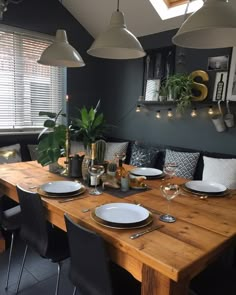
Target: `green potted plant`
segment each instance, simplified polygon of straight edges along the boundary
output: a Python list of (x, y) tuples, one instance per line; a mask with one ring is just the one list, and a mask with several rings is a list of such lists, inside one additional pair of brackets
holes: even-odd
[(165, 92), (177, 103), (177, 111), (183, 113), (185, 109), (191, 105), (192, 94), (193, 82), (193, 78), (189, 75), (181, 73), (176, 73), (176, 74), (169, 76), (164, 82), (162, 87)]
[[(102, 138), (105, 131), (107, 127), (103, 114), (97, 112), (100, 103), (99, 101), (95, 108), (92, 107), (89, 109), (84, 106), (83, 108), (78, 110), (79, 111), (78, 118), (72, 118), (72, 132), (74, 136), (78, 139), (82, 140), (85, 150), (85, 155), (82, 164), (82, 172), (83, 180), (86, 181), (88, 180), (88, 168), (90, 157), (90, 152), (91, 144)], [(104, 160), (105, 150), (105, 141), (101, 141), (96, 145), (99, 150), (100, 160)]]
[(106, 130), (107, 126), (104, 117), (103, 113), (98, 113), (97, 110), (99, 103), (97, 104), (96, 108), (90, 107), (92, 108), (88, 109), (84, 106), (82, 109), (79, 109), (79, 114), (78, 118), (73, 118), (72, 120), (72, 124), (73, 132), (77, 138), (81, 139), (84, 145), (85, 149), (91, 146), (91, 143), (95, 142), (98, 139), (102, 138), (105, 130)]
[(48, 118), (44, 122), (44, 128), (38, 137), (39, 143), (38, 142), (37, 153), (38, 157), (37, 161), (43, 166), (47, 166), (48, 165), (57, 163), (57, 162), (60, 157), (65, 155), (66, 135), (66, 126), (58, 123), (58, 117), (66, 115), (62, 113), (62, 109), (58, 113), (46, 112), (43, 111), (39, 112), (39, 116), (45, 116)]

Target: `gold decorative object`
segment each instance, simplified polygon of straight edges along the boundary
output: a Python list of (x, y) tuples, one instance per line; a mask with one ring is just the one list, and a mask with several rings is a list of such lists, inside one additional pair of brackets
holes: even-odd
[[(191, 102), (192, 101), (201, 101), (205, 100), (208, 94), (208, 88), (205, 84), (199, 83), (194, 81), (193, 84), (193, 90), (195, 90), (201, 93), (197, 96), (192, 96)], [(209, 81), (209, 77), (207, 72), (200, 70), (196, 70), (191, 73), (190, 76), (191, 77), (194, 79), (197, 77), (200, 77), (205, 83), (205, 81)]]
[(107, 187), (116, 188), (120, 188), (120, 186), (117, 179), (116, 178), (116, 177), (106, 174), (103, 174), (101, 177), (103, 183), (102, 186), (104, 190), (107, 185)]

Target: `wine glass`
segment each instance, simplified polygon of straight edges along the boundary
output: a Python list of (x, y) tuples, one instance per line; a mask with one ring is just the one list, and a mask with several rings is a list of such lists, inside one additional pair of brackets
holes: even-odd
[(105, 169), (103, 165), (91, 165), (93, 166), (89, 166), (88, 169), (89, 174), (95, 178), (95, 186), (93, 190), (92, 188), (89, 192), (89, 194), (94, 195), (99, 195), (103, 193), (101, 191), (97, 189), (98, 178), (105, 172)]
[(176, 163), (165, 163), (163, 167), (163, 171), (168, 177), (170, 179), (174, 177), (176, 172), (177, 167), (178, 167)]
[(175, 217), (169, 214), (169, 209), (171, 200), (173, 199), (179, 194), (180, 190), (179, 186), (177, 184), (173, 184), (167, 183), (169, 184), (160, 186), (160, 190), (163, 196), (168, 202), (167, 214), (164, 214), (160, 216), (160, 220), (164, 222), (172, 223), (176, 221)]

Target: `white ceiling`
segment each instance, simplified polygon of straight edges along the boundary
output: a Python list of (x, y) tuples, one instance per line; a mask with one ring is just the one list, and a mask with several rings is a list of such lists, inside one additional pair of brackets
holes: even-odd
[[(183, 16), (163, 21), (155, 11), (149, 0), (120, 0), (120, 9), (124, 14), (127, 27), (134, 35), (138, 37), (152, 34), (177, 28), (181, 25), (185, 17)], [(65, 7), (94, 38), (101, 32), (105, 31), (109, 24), (112, 13), (117, 7), (117, 0), (62, 0), (64, 1), (59, 0)]]

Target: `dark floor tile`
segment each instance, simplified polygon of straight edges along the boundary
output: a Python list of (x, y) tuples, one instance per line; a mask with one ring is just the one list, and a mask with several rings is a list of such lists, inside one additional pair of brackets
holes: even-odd
[[(28, 271), (24, 271), (22, 275), (22, 277), (20, 287), (19, 289), (20, 291), (30, 287), (32, 288), (32, 295), (33, 295), (33, 289), (32, 287), (38, 282)], [(12, 292), (15, 293), (17, 282), (18, 277), (18, 273), (17, 272), (17, 276), (13, 276), (12, 274), (11, 278), (14, 278), (11, 280), (11, 284), (9, 284), (8, 290), (5, 290), (5, 282), (2, 286), (1, 284), (0, 294), (3, 295), (12, 294)]]
[(37, 256), (29, 258), (31, 259), (29, 261), (28, 256), (25, 265), (25, 269), (31, 273), (38, 281), (40, 281), (57, 274), (57, 263), (53, 263), (46, 259), (41, 258), (38, 254), (38, 258)]
[[(21, 282), (19, 295), (54, 295), (56, 283), (57, 265), (41, 257), (36, 253), (30, 249), (29, 250)], [(236, 295), (236, 269), (228, 267), (223, 263), (210, 265), (207, 270), (202, 273), (192, 280), (191, 287), (198, 295)], [(9, 283), (9, 289), (5, 291), (5, 283), (7, 268), (9, 250), (1, 254), (0, 255), (0, 295), (14, 295), (21, 262), (23, 257), (25, 244), (17, 238), (13, 252), (12, 265)], [(63, 262), (62, 269), (59, 295), (70, 295), (73, 291), (73, 287), (68, 277), (68, 270), (71, 259), (67, 259)], [(80, 295), (79, 290), (76, 295)], [(137, 295), (135, 294), (126, 294), (129, 295)], [(123, 293), (119, 295), (125, 295)]]

